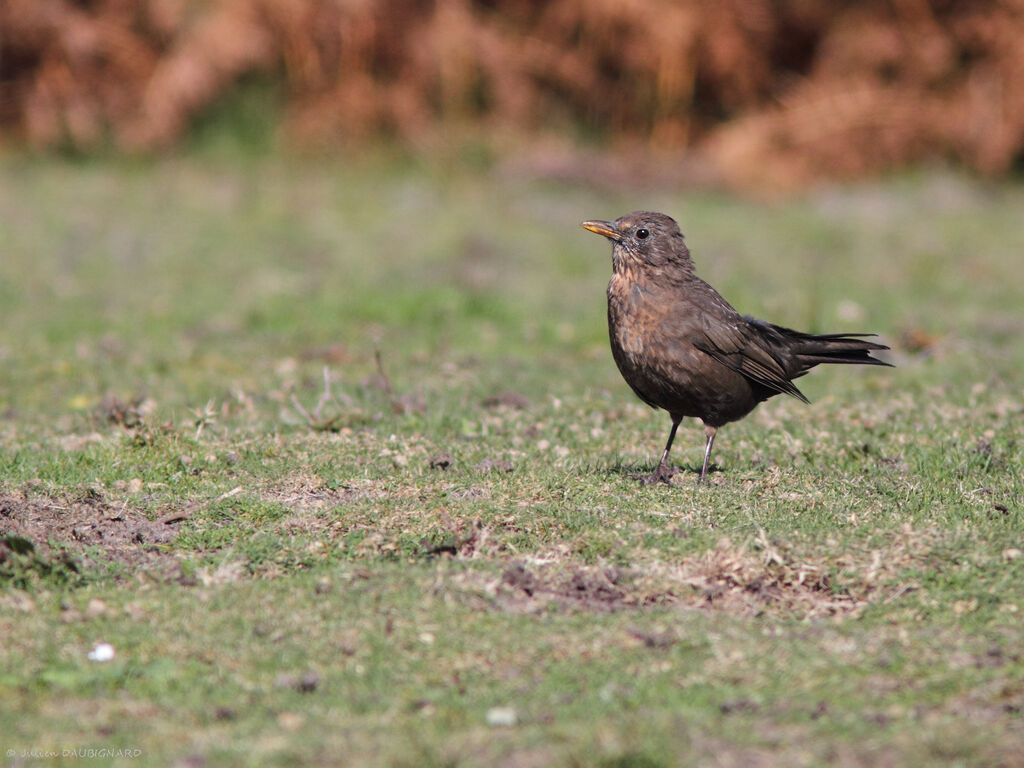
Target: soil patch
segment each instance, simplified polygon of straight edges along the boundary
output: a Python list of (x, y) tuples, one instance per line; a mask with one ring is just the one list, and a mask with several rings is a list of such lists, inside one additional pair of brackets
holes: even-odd
[(891, 601), (916, 588), (915, 583), (893, 587), (890, 568), (881, 573), (874, 561), (847, 566), (841, 586), (834, 583), (826, 564), (798, 561), (769, 546), (753, 550), (723, 540), (712, 550), (674, 562), (654, 561), (637, 567), (585, 566), (548, 559), (520, 559), (507, 565), (498, 583), (488, 589), (498, 609), (516, 612), (535, 612), (564, 607), (597, 612), (636, 609), (665, 604), (754, 615), (769, 613), (796, 615), (804, 618), (857, 615), (866, 605), (879, 600)]
[(43, 571), (61, 562), (62, 567), (81, 572), (92, 566), (123, 565), (132, 573), (146, 572), (146, 576), (164, 579), (180, 577), (179, 559), (162, 546), (170, 542), (177, 533), (173, 525), (150, 520), (124, 503), (112, 503), (99, 492), (88, 490), (76, 497), (65, 498), (0, 496), (0, 576), (6, 575), (5, 565), (12, 566), (16, 558), (22, 558), (22, 566)]

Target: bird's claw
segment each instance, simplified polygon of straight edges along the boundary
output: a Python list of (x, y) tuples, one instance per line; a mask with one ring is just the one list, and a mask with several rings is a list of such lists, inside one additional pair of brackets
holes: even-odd
[(676, 472), (676, 468), (662, 463), (655, 471), (648, 475), (636, 474), (631, 476), (640, 480), (643, 485), (652, 485), (662, 483), (668, 485), (672, 485), (672, 478)]

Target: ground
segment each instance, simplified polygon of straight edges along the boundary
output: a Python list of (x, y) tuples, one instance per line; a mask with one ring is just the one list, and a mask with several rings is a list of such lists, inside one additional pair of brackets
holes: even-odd
[[(0, 166), (0, 309), (0, 746), (9, 765), (71, 764), (85, 756), (118, 765), (865, 765), (1021, 765), (1024, 751), (1022, 473), (1021, 210), (1024, 187), (990, 186), (938, 170), (816, 193), (769, 206), (697, 190), (605, 186), (590, 173), (550, 180), (509, 165), (399, 159), (371, 153), (357, 161), (187, 154), (156, 161), (5, 158)], [(685, 421), (675, 442), (672, 486), (643, 487), (631, 476), (656, 465), (670, 420), (638, 403), (617, 375), (607, 347), (603, 290), (610, 269), (608, 244), (577, 227), (584, 218), (613, 218), (635, 208), (661, 209), (680, 220), (700, 274), (743, 311), (804, 331), (879, 331), (896, 369), (818, 369), (800, 383), (812, 406), (778, 397), (720, 432), (708, 484), (696, 486), (703, 430)], [(101, 642), (114, 648), (109, 662), (89, 658)]]

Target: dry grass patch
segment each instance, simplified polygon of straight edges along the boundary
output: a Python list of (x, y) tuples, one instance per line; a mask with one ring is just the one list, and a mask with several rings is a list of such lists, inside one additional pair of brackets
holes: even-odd
[(790, 554), (762, 537), (750, 544), (737, 544), (724, 537), (711, 549), (672, 561), (648, 557), (642, 564), (624, 568), (604, 563), (590, 566), (576, 561), (567, 548), (544, 555), (511, 559), (498, 576), (476, 572), (452, 573), (448, 584), (457, 591), (485, 596), (491, 607), (515, 613), (537, 613), (565, 607), (582, 611), (605, 612), (640, 609), (667, 604), (753, 616), (772, 614), (804, 619), (857, 617), (870, 604), (895, 602), (920, 586), (901, 577), (900, 573), (929, 555), (931, 535), (907, 528), (886, 547), (841, 557), (838, 564), (818, 557)]
[(322, 479), (303, 470), (299, 470), (285, 478), (282, 482), (264, 482), (255, 492), (261, 501), (276, 502), (288, 508), (291, 512), (282, 523), (314, 531), (329, 524), (331, 510), (348, 505), (357, 500), (377, 500), (386, 496), (386, 491), (377, 482), (365, 481), (332, 486)]

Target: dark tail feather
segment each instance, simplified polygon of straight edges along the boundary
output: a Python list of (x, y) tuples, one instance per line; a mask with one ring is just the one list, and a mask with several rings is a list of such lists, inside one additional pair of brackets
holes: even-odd
[(790, 374), (794, 378), (801, 375), (818, 364), (854, 364), (875, 365), (892, 367), (892, 364), (871, 356), (871, 352), (889, 350), (887, 346), (873, 342), (863, 340), (876, 335), (863, 333), (827, 334), (818, 335), (805, 333), (748, 318), (761, 327), (763, 332), (770, 342), (786, 350), (798, 364), (798, 369)]
[(890, 349), (885, 345), (863, 340), (864, 337), (871, 337), (875, 334), (836, 334), (814, 335), (785, 330), (790, 349), (801, 366), (801, 371), (805, 371), (819, 364), (854, 364), (875, 365), (892, 367), (892, 364), (871, 356), (871, 352)]

